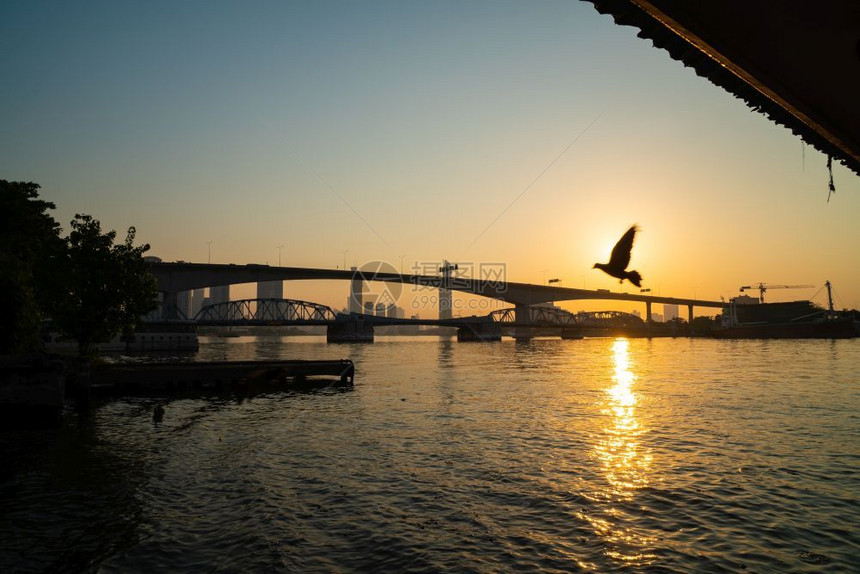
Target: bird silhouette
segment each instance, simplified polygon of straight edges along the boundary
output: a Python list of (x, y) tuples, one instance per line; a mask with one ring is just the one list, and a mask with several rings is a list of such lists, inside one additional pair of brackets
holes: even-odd
[(620, 279), (619, 283), (623, 283), (624, 279), (628, 280), (637, 287), (641, 287), (642, 276), (635, 270), (629, 271), (625, 271), (630, 261), (632, 248), (635, 235), (638, 230), (638, 225), (632, 225), (617, 243), (612, 250), (609, 262), (605, 264), (601, 263), (595, 263), (593, 267), (601, 270), (613, 277)]

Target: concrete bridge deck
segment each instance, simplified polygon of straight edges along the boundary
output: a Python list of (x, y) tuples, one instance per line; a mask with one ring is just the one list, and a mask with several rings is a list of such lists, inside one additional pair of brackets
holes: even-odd
[(178, 292), (200, 288), (263, 281), (320, 280), (336, 280), (351, 281), (357, 278), (364, 281), (395, 282), (425, 287), (440, 288), (487, 297), (512, 303), (521, 308), (544, 303), (573, 300), (610, 300), (644, 302), (649, 310), (652, 303), (673, 304), (687, 307), (692, 317), (692, 307), (723, 308), (729, 306), (726, 302), (677, 297), (667, 297), (602, 290), (592, 290), (539, 285), (482, 278), (477, 279), (458, 277), (447, 279), (437, 276), (390, 273), (371, 271), (286, 267), (250, 264), (246, 265), (225, 264), (177, 263), (151, 263), (152, 272), (164, 297), (163, 305), (167, 316), (175, 312)]

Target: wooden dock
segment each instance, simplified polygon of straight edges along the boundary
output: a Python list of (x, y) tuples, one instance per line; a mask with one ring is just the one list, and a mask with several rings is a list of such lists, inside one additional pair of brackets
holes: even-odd
[(296, 360), (193, 362), (102, 364), (91, 368), (89, 389), (93, 394), (124, 395), (210, 391), (231, 391), (250, 394), (282, 390), (315, 388), (325, 386), (352, 387), (354, 380), (354, 365), (349, 359), (308, 361)]

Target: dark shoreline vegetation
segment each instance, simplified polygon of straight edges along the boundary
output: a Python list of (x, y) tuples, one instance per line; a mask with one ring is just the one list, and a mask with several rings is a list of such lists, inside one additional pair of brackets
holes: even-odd
[[(63, 236), (61, 225), (49, 214), (56, 204), (39, 199), (39, 184), (0, 180), (0, 294), (8, 307), (0, 319), (0, 414), (4, 425), (36, 425), (56, 423), (61, 415), (65, 398), (67, 377), (77, 390), (88, 389), (90, 366), (98, 352), (97, 346), (120, 333), (131, 334), (144, 315), (157, 307), (157, 284), (142, 256), (150, 245), (134, 246), (136, 230), (130, 226), (123, 242), (115, 243), (117, 231), (102, 232), (100, 221), (87, 214), (76, 214), (67, 235)], [(47, 324), (62, 335), (77, 342), (77, 359), (44, 354), (44, 334)], [(85, 409), (89, 403), (89, 392), (79, 392), (78, 406)]]
[(39, 199), (39, 184), (0, 180), (0, 269), (0, 292), (11, 304), (0, 320), (0, 355), (19, 355), (43, 351), (42, 332), (44, 322), (49, 318), (54, 329), (78, 342), (78, 353), (81, 358), (93, 358), (96, 344), (109, 340), (119, 333), (131, 333), (142, 316), (156, 308), (157, 286), (142, 255), (151, 247), (147, 244), (134, 246), (136, 230), (130, 226), (123, 242), (115, 243), (117, 231), (102, 232), (100, 221), (87, 214), (76, 214), (70, 225), (71, 231), (64, 238), (61, 226), (49, 213), (56, 204)]

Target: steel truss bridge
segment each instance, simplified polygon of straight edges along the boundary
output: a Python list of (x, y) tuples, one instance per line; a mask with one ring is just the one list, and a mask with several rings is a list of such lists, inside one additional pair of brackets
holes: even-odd
[(328, 306), (305, 301), (288, 299), (244, 299), (204, 306), (193, 319), (200, 325), (327, 325), (337, 321), (337, 313)]
[(376, 325), (416, 325), (463, 326), (464, 324), (491, 323), (512, 327), (528, 327), (564, 329), (646, 329), (646, 323), (640, 318), (629, 313), (609, 311), (572, 313), (556, 307), (536, 306), (529, 308), (529, 317), (518, 316), (516, 308), (507, 308), (494, 311), (485, 316), (461, 317), (444, 320), (430, 319), (411, 319), (365, 315), (350, 315), (338, 313), (328, 306), (307, 301), (288, 299), (244, 299), (229, 302), (207, 305), (192, 319), (202, 326), (273, 326), (292, 325), (323, 326), (345, 321), (356, 320), (368, 321)]
[(323, 326), (353, 321), (360, 321), (378, 326), (405, 325), (459, 326), (478, 322), (487, 322), (489, 318), (480, 316), (442, 320), (434, 319), (410, 319), (360, 314), (349, 314), (339, 313), (325, 305), (299, 300), (266, 298), (268, 299), (246, 299), (206, 305), (191, 319), (201, 326), (281, 326), (290, 325)]
[(641, 318), (628, 313), (615, 311), (582, 312), (574, 314), (562, 309), (554, 307), (535, 306), (530, 308), (530, 318), (518, 322), (517, 311), (514, 307), (493, 311), (488, 315), (492, 321), (504, 324), (526, 325), (537, 327), (592, 328), (637, 329), (644, 329), (647, 325)]

